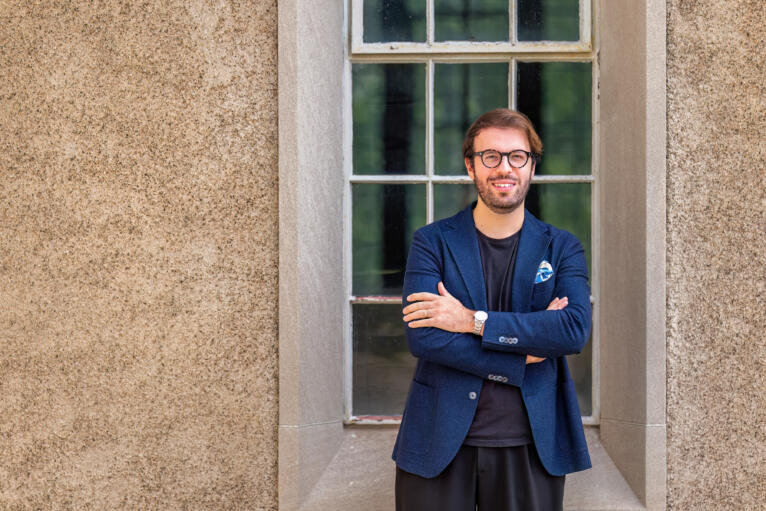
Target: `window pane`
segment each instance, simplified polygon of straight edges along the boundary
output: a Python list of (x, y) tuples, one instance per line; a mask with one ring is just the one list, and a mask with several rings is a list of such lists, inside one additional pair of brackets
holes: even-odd
[(586, 416), (592, 415), (592, 341), (592, 334), (582, 352), (576, 355), (567, 356), (567, 363), (574, 383), (581, 415)]
[(544, 145), (544, 152), (542, 160), (536, 170), (536, 174), (590, 174), (591, 170), (592, 133), (591, 118), (591, 64), (572, 62), (525, 63), (519, 62), (517, 69), (517, 106), (520, 111), (528, 115), (538, 131)]
[[(587, 183), (552, 183), (548, 184), (531, 184), (525, 203), (526, 208), (541, 220), (572, 233), (578, 238), (584, 248), (588, 267), (590, 273), (591, 263), (591, 185)], [(581, 414), (585, 416), (592, 414), (592, 350), (590, 340), (581, 353), (567, 358), (577, 393)]]
[(508, 63), (479, 63), (475, 64), (436, 64), (434, 73), (434, 164), (436, 173), (444, 175), (462, 175), (466, 173), (462, 153), (462, 144), (465, 133), (472, 122), (482, 113), (495, 108), (508, 106)]
[(437, 220), (451, 216), (459, 212), (469, 204), (475, 200), (477, 196), (476, 189), (472, 182), (468, 184), (434, 184), (434, 219)]
[(401, 415), (405, 404), (408, 388), (414, 372), (416, 360), (410, 353), (404, 336), (404, 324), (402, 318), (400, 304), (353, 304), (353, 415)]
[(579, 41), (579, 0), (518, 0), (517, 6), (518, 28), (518, 41)]
[(425, 173), (425, 64), (354, 64), (352, 68), (353, 84), (353, 169), (355, 174), (382, 174), (386, 173), (411, 174)]
[(415, 230), (426, 223), (425, 202), (425, 184), (352, 184), (353, 244), (352, 260), (353, 274), (352, 293), (357, 296), (381, 295), (400, 296), (402, 288), (405, 265), (411, 239)]
[(401, 41), (426, 42), (426, 0), (364, 0), (363, 26), (363, 42), (386, 42)]
[(509, 41), (509, 5), (508, 0), (434, 0), (435, 30), (435, 41)]
[(591, 183), (547, 183), (547, 184), (531, 184), (524, 206), (533, 214), (542, 220), (553, 225), (558, 228), (566, 230), (575, 235), (581, 243), (585, 251), (588, 267), (591, 268)]

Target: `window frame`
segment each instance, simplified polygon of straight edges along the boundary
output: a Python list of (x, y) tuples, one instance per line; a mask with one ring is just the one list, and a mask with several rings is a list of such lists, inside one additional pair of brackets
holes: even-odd
[[(532, 183), (589, 183), (591, 187), (591, 290), (599, 290), (600, 241), (599, 190), (599, 67), (598, 54), (594, 49), (590, 0), (580, 0), (580, 41), (573, 43), (551, 42), (547, 41), (515, 43), (515, 1), (510, 1), (510, 43), (485, 43), (463, 42), (433, 43), (433, 0), (427, 0), (427, 43), (362, 43), (363, 0), (350, 0), (351, 6), (349, 52), (344, 64), (343, 119), (343, 168), (345, 183), (343, 194), (344, 240), (343, 255), (344, 287), (347, 298), (343, 313), (344, 391), (344, 425), (399, 425), (401, 416), (353, 415), (353, 338), (352, 305), (364, 303), (401, 303), (401, 297), (375, 296), (354, 296), (352, 288), (353, 269), (352, 264), (352, 185), (360, 183), (379, 184), (426, 184), (426, 223), (434, 221), (433, 184), (464, 184), (473, 182), (468, 176), (438, 175), (434, 173), (433, 150), (434, 77), (435, 63), (507, 62), (509, 66), (508, 104), (516, 108), (517, 62), (591, 62), (592, 77), (591, 88), (591, 174), (549, 175), (534, 176)], [(426, 94), (425, 173), (405, 175), (353, 175), (353, 128), (352, 65), (358, 63), (423, 63), (426, 67)], [(598, 293), (590, 297), (593, 308), (593, 325), (591, 341), (591, 415), (582, 416), (583, 425), (600, 425), (599, 327)]]
[(509, 42), (470, 42), (456, 41), (434, 42), (434, 0), (426, 0), (426, 42), (392, 42), (364, 43), (363, 35), (364, 0), (351, 0), (351, 44), (350, 55), (404, 54), (467, 53), (471, 54), (494, 53), (510, 53), (589, 52), (593, 50), (592, 29), (592, 11), (591, 0), (579, 0), (579, 41), (517, 41), (517, 33), (516, 4), (514, 0), (509, 0)]

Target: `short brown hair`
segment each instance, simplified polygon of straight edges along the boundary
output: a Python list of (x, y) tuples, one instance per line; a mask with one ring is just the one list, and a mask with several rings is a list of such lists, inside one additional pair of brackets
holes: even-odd
[(516, 128), (525, 132), (530, 146), (530, 150), (534, 155), (536, 161), (540, 159), (543, 151), (543, 144), (532, 123), (528, 117), (522, 113), (508, 108), (499, 108), (485, 113), (475, 120), (466, 133), (463, 144), (463, 150), (464, 158), (471, 158), (473, 154), (473, 144), (476, 137), (482, 130), (492, 127), (501, 128)]

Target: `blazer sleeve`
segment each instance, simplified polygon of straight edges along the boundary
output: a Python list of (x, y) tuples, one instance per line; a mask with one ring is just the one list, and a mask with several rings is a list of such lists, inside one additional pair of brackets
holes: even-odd
[[(446, 366), (486, 379), (491, 378), (496, 381), (520, 387), (524, 378), (526, 363), (526, 355), (486, 349), (482, 348), (481, 338), (470, 333), (455, 333), (431, 327), (411, 328), (405, 325), (406, 338), (411, 352), (415, 357)], [(408, 258), (404, 281), (403, 298), (403, 305), (407, 306), (406, 297), (414, 292), (429, 292), (438, 294), (437, 285), (442, 280), (443, 262), (440, 256), (420, 229), (414, 235)]]
[(590, 333), (592, 317), (587, 267), (583, 248), (574, 236), (568, 233), (558, 267), (553, 269), (557, 274), (554, 296), (561, 297), (568, 296), (569, 303), (565, 309), (557, 311), (546, 310), (524, 313), (502, 312), (489, 312), (483, 333), (481, 346), (486, 349), (550, 358), (579, 353), (587, 342)]

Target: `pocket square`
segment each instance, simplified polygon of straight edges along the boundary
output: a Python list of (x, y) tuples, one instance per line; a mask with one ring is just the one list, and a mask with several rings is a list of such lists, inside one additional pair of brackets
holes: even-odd
[(551, 278), (553, 274), (553, 270), (551, 264), (547, 260), (543, 260), (539, 265), (535, 279), (535, 284), (541, 283), (546, 281)]

